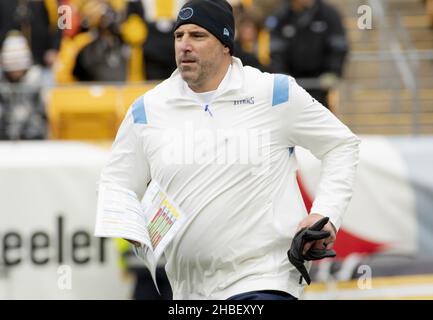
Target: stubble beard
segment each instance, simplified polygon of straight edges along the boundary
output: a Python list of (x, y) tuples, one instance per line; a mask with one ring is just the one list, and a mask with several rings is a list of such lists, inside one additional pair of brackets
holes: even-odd
[[(211, 74), (211, 63), (207, 63), (199, 62), (201, 63), (197, 63), (195, 68), (191, 68), (188, 66), (185, 68), (181, 68), (181, 73), (183, 80), (187, 83), (190, 88), (199, 88), (208, 78)], [(193, 75), (183, 74), (183, 71), (187, 72), (191, 72), (192, 70)]]

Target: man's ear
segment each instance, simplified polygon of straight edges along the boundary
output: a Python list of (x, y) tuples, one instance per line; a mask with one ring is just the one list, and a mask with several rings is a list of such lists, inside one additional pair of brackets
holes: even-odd
[(228, 46), (224, 46), (223, 52), (226, 53), (230, 54), (228, 53), (230, 53), (230, 48)]

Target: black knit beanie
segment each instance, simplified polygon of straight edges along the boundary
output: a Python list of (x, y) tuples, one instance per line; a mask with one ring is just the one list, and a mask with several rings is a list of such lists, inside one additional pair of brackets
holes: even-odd
[(233, 54), (234, 46), (234, 35), (235, 25), (233, 13), (231, 5), (225, 0), (191, 0), (186, 3), (179, 12), (175, 26), (175, 30), (183, 24), (196, 24), (206, 29), (222, 42), (224, 45), (228, 46), (230, 50), (230, 54)]

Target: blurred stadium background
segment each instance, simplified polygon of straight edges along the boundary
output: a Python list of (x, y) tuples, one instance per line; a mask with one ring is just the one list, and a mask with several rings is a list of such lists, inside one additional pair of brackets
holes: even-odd
[[(158, 75), (152, 74), (154, 65), (172, 59), (168, 50), (157, 51), (161, 61), (145, 54), (160, 45), (169, 20), (175, 18), (177, 1), (144, 0), (140, 1), (113, 0), (11, 1), (17, 4), (10, 9), (2, 2), (0, 9), (0, 39), (5, 43), (8, 26), (19, 11), (20, 29), (32, 49), (34, 65), (40, 65), (40, 77), (25, 83), (3, 79), (0, 89), (0, 119), (4, 119), (8, 103), (21, 110), (7, 120), (0, 120), (0, 299), (106, 299), (155, 298), (150, 280), (131, 255), (126, 242), (93, 238), (96, 200), (96, 182), (118, 127), (128, 107), (135, 99), (158, 83)], [(312, 266), (313, 283), (305, 292), (304, 299), (433, 299), (433, 0), (328, 0), (341, 14), (350, 48), (340, 81), (333, 81), (328, 96), (329, 108), (362, 139), (360, 162), (355, 192), (336, 242), (337, 259), (323, 261)], [(113, 47), (118, 59), (126, 58), (122, 64), (113, 63), (112, 72), (101, 76), (105, 81), (93, 80), (86, 68), (86, 56), (81, 57), (82, 66), (77, 69), (78, 53), (94, 40), (94, 31), (111, 30), (121, 42)], [(297, 154), (300, 165), (298, 179), (307, 209), (312, 204), (319, 175), (319, 162), (300, 147)], [(263, 22), (279, 8), (278, 0), (232, 1), (234, 5), (259, 13)], [(42, 134), (31, 135), (33, 124), (22, 120), (33, 115), (23, 107), (24, 96), (40, 117), (33, 122), (42, 125)], [(8, 57), (3, 54), (1, 68), (4, 74), (22, 52), (20, 48)], [(372, 10), (371, 28), (360, 28), (360, 21), (365, 13), (365, 6)], [(257, 52), (257, 59), (266, 67), (271, 61), (266, 48)], [(72, 21), (63, 21), (67, 27), (60, 32), (56, 27), (64, 12), (71, 13)], [(317, 79), (298, 79), (306, 88), (317, 86)], [(257, 41), (266, 41), (267, 24), (263, 23)], [(42, 46), (42, 39), (51, 39), (39, 54), (33, 48)], [(147, 10), (145, 14), (134, 7), (138, 2)], [(42, 32), (35, 29), (45, 23), (40, 40), (34, 38)], [(61, 5), (67, 5), (71, 12), (56, 10)], [(98, 56), (97, 47), (86, 54)]]

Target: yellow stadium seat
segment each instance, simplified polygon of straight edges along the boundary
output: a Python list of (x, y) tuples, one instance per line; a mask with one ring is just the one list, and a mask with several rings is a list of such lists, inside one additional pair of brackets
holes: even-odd
[(149, 90), (153, 88), (156, 84), (156, 82), (145, 82), (147, 83), (135, 84), (137, 85), (132, 84), (125, 86), (121, 87), (119, 93), (120, 93), (119, 102), (120, 102), (118, 106), (117, 112), (119, 124), (123, 119), (130, 105), (139, 97)]
[(50, 139), (85, 140), (113, 139), (116, 133), (118, 124), (118, 106), (120, 102), (119, 89), (113, 86), (62, 86), (52, 88), (48, 93), (47, 108), (50, 124)]

